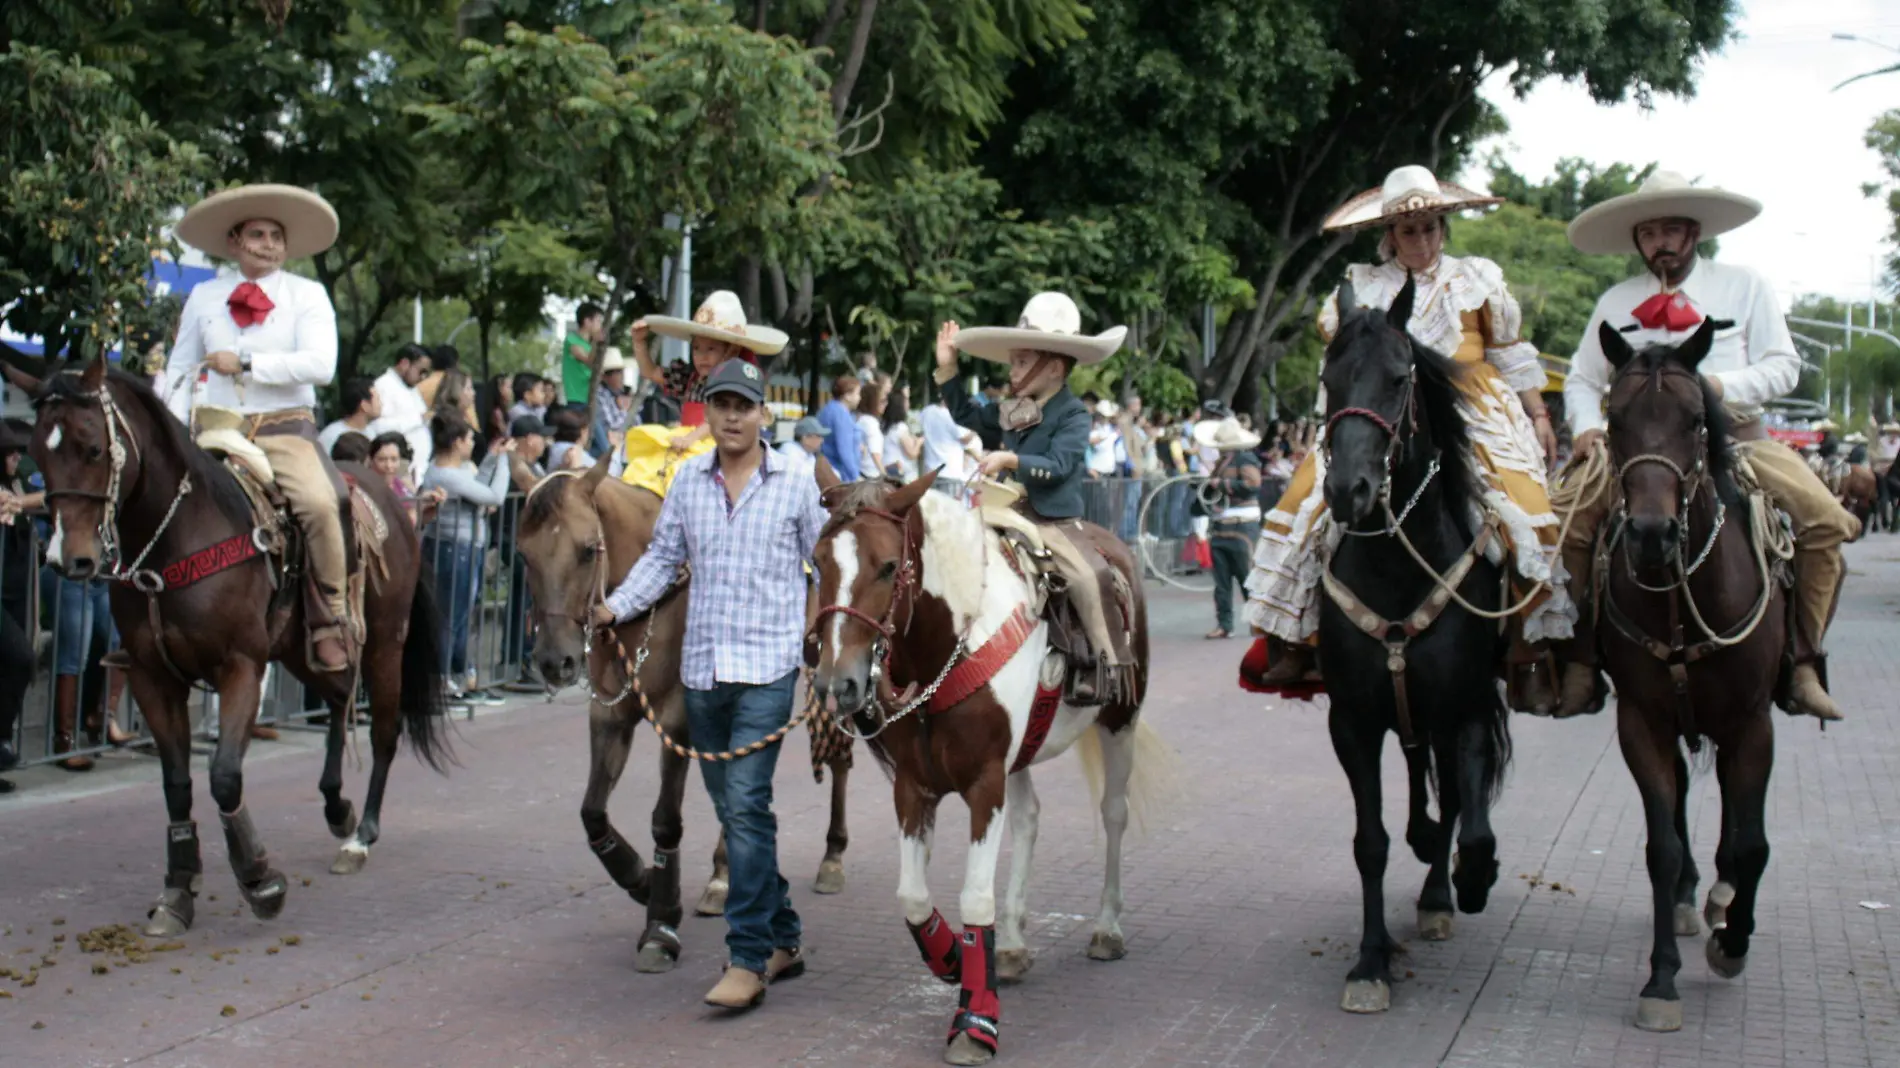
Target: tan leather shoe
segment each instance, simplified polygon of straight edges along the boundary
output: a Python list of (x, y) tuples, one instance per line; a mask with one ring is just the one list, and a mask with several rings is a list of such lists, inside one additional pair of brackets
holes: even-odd
[(1811, 662), (1796, 666), (1791, 682), (1790, 699), (1797, 712), (1814, 716), (1825, 722), (1839, 722), (1845, 718), (1839, 707), (1821, 684), (1817, 671)]
[(1270, 655), (1270, 665), (1261, 682), (1269, 686), (1284, 686), (1320, 680), (1314, 647), (1304, 643), (1291, 643), (1269, 636)]
[(1594, 667), (1577, 661), (1572, 661), (1565, 664), (1558, 703), (1555, 713), (1556, 718), (1567, 718), (1582, 714), (1599, 712), (1601, 708), (1598, 673)]
[(776, 948), (766, 965), (765, 978), (767, 983), (793, 979), (803, 975), (807, 966), (800, 947)]
[(276, 728), (254, 723), (249, 727), (249, 737), (253, 740), (278, 740), (280, 736)]
[(705, 997), (705, 1003), (720, 1008), (735, 1010), (747, 1009), (758, 1005), (764, 998), (766, 991), (766, 981), (762, 974), (734, 965), (729, 965), (720, 981)]

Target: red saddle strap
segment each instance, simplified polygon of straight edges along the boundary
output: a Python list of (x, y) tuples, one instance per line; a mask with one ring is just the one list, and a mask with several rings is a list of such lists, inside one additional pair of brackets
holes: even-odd
[(185, 587), (258, 556), (259, 551), (252, 533), (243, 533), (224, 540), (167, 565), (161, 573), (165, 589), (173, 590)]

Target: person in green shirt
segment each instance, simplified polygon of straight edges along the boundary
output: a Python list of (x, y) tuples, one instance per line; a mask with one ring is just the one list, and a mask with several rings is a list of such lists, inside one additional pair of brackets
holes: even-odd
[(601, 307), (591, 302), (584, 302), (578, 307), (576, 328), (568, 334), (563, 347), (562, 370), (563, 398), (566, 404), (584, 407), (587, 403), (593, 362), (593, 347), (603, 339), (604, 313)]

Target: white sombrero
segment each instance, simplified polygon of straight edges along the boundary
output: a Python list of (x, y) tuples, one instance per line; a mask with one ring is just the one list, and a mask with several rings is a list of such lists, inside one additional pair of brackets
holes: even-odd
[(270, 219), (284, 228), (287, 260), (312, 257), (332, 247), (338, 235), (339, 224), (336, 212), (324, 198), (309, 190), (287, 185), (263, 184), (242, 186), (216, 193), (190, 208), (173, 229), (179, 240), (209, 255), (229, 259), (226, 237), (237, 226), (252, 219)]
[(788, 335), (776, 329), (748, 324), (742, 301), (732, 291), (720, 290), (712, 293), (701, 304), (691, 320), (659, 315), (646, 316), (646, 321), (652, 332), (667, 337), (686, 340), (702, 337), (737, 345), (760, 355), (774, 355), (783, 350), (789, 340)]
[(1587, 254), (1622, 255), (1635, 251), (1633, 229), (1642, 222), (1665, 218), (1689, 218), (1698, 223), (1704, 240), (1740, 227), (1755, 218), (1763, 208), (1759, 201), (1715, 187), (1695, 187), (1679, 173), (1659, 170), (1646, 179), (1637, 191), (1599, 203), (1579, 214), (1568, 226), (1568, 236), (1574, 247)]
[(955, 343), (958, 348), (977, 357), (1007, 364), (1013, 350), (1029, 350), (1053, 353), (1073, 358), (1079, 366), (1102, 362), (1119, 349), (1126, 335), (1126, 327), (1118, 326), (1092, 337), (1080, 334), (1081, 320), (1079, 308), (1068, 295), (1056, 292), (1042, 292), (1032, 297), (1025, 306), (1015, 327), (979, 327), (959, 331)]
[(604, 352), (601, 362), (601, 374), (605, 374), (617, 370), (624, 370), (626, 366), (625, 360), (620, 350), (616, 347), (607, 347)]
[(1416, 165), (1398, 167), (1389, 173), (1381, 187), (1367, 190), (1350, 199), (1327, 218), (1323, 228), (1329, 232), (1350, 232), (1388, 225), (1403, 219), (1442, 215), (1492, 206), (1503, 202), (1503, 198), (1485, 195), (1455, 184), (1438, 180), (1428, 168)]
[(1196, 444), (1202, 447), (1211, 447), (1223, 452), (1250, 449), (1259, 445), (1262, 439), (1260, 435), (1247, 430), (1241, 426), (1237, 417), (1229, 416), (1221, 419), (1205, 420), (1194, 424), (1193, 435)]

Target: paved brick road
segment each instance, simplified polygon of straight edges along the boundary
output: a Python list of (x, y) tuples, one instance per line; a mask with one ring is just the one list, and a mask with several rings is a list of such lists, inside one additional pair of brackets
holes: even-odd
[[(1686, 1029), (1671, 1037), (1642, 1034), (1629, 1025), (1646, 966), (1650, 917), (1640, 807), (1604, 716), (1572, 725), (1517, 719), (1517, 764), (1496, 820), (1506, 874), (1485, 915), (1460, 918), (1453, 942), (1412, 945), (1392, 1012), (1380, 1018), (1349, 1017), (1335, 1007), (1359, 926), (1348, 795), (1314, 710), (1263, 705), (1232, 687), (1238, 644), (1199, 641), (1210, 614), (1199, 598), (1158, 592), (1154, 720), (1181, 753), (1183, 794), (1129, 851), (1127, 960), (1104, 966), (1083, 957), (1100, 883), (1099, 838), (1078, 772), (1069, 761), (1039, 774), (1045, 821), (1032, 897), (1037, 966), (1026, 984), (1005, 991), (1005, 1063), (1039, 1066), (1208, 1065), (1900, 1065), (1900, 1009), (1889, 937), (1900, 943), (1900, 910), (1864, 910), (1863, 899), (1900, 903), (1900, 754), (1891, 712), (1900, 683), (1900, 542), (1879, 538), (1849, 551), (1854, 570), (1837, 634), (1835, 680), (1855, 719), (1830, 733), (1783, 721), (1769, 818), (1773, 852), (1751, 967), (1736, 983), (1710, 977), (1696, 943), (1684, 942)], [(888, 792), (870, 767), (856, 779), (849, 889), (831, 899), (800, 892), (813, 970), (746, 1017), (719, 1019), (698, 1004), (723, 956), (719, 921), (687, 920), (687, 955), (673, 976), (640, 976), (630, 968), (641, 916), (586, 852), (576, 812), (585, 768), (583, 715), (571, 702), (511, 709), (462, 727), (462, 768), (445, 780), (404, 758), (393, 779), (383, 840), (363, 875), (331, 877), (310, 739), (254, 747), (246, 794), (277, 863), (294, 877), (285, 915), (265, 925), (240, 908), (200, 769), (197, 813), (205, 832), (207, 895), (184, 949), (104, 969), (74, 945), (81, 931), (138, 920), (160, 884), (163, 815), (149, 758), (119, 755), (87, 780), (36, 769), (0, 811), (0, 964), (23, 973), (43, 958), (34, 987), (0, 978), (0, 1065), (606, 1065), (934, 1065), (955, 995), (923, 974), (894, 901), (896, 862)], [(802, 737), (779, 777), (786, 870), (803, 884), (822, 854), (825, 795), (809, 779)], [(637, 838), (655, 787), (652, 741), (645, 740), (615, 805), (618, 825)], [(695, 782), (688, 814), (688, 893), (704, 882), (712, 838), (710, 809)], [(1422, 868), (1397, 848), (1388, 880), (1395, 932), (1405, 937)], [(1692, 800), (1699, 856), (1707, 872), (1718, 821), (1712, 777), (1703, 778)], [(951, 917), (964, 854), (952, 830), (935, 860), (933, 885)], [(1403, 797), (1396, 744), (1388, 754), (1388, 826), (1398, 835)]]

